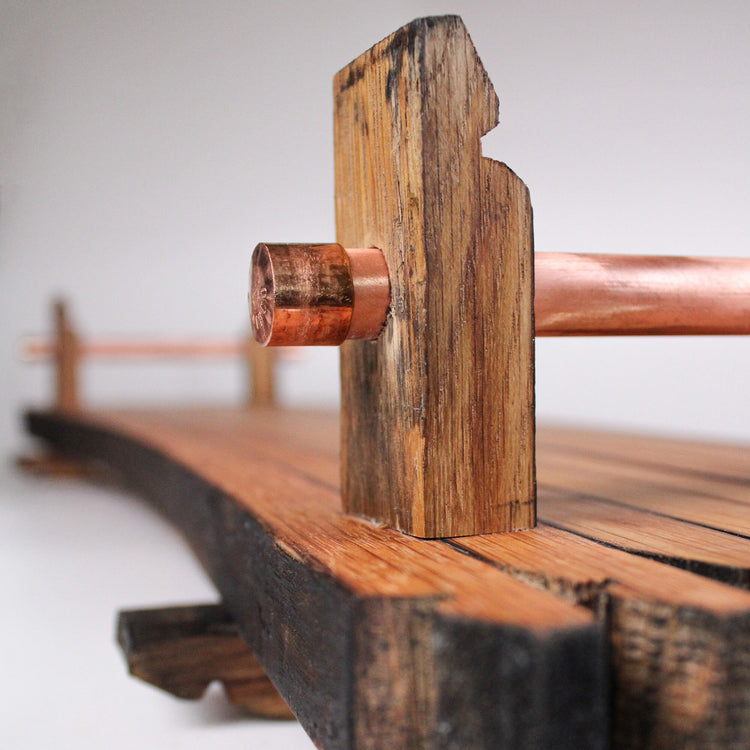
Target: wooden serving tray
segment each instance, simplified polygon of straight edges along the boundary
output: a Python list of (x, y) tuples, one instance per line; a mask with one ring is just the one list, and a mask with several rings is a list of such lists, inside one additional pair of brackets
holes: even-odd
[(215, 583), (242, 636), (313, 740), (323, 748), (712, 748), (750, 747), (750, 591), (750, 477), (750, 449), (551, 428), (538, 430), (539, 527), (530, 531), (423, 541), (341, 512), (337, 414), (261, 409), (197, 409), (69, 413), (39, 410), (26, 415), (29, 430), (66, 454), (112, 466), (182, 530)]

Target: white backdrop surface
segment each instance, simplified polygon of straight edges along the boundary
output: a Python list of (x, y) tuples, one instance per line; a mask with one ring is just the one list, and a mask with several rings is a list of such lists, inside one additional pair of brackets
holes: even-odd
[[(334, 238), (331, 80), (335, 71), (383, 36), (418, 15), (461, 13), (501, 100), (501, 125), (484, 139), (484, 154), (506, 162), (529, 184), (535, 213), (536, 246), (539, 251), (750, 255), (750, 148), (750, 6), (740, 2), (512, 2), (383, 0), (377, 3), (337, 2), (162, 1), (56, 2), (0, 0), (0, 452), (6, 457), (24, 444), (17, 416), (22, 406), (50, 398), (50, 372), (16, 362), (15, 347), (20, 335), (48, 330), (49, 302), (54, 293), (69, 296), (79, 328), (89, 334), (239, 334), (246, 330), (246, 278), (251, 248), (258, 241), (314, 241)], [(538, 418), (750, 441), (750, 405), (747, 394), (750, 344), (746, 339), (540, 340), (537, 346)], [(236, 364), (101, 364), (86, 366), (83, 387), (89, 404), (239, 401), (245, 376)], [(22, 629), (35, 612), (64, 621), (71, 613), (37, 608), (28, 590), (42, 601), (59, 596), (67, 584), (48, 572), (68, 549), (38, 547), (24, 506), (3, 508), (11, 538), (21, 528), (39, 554), (38, 569), (21, 567), (17, 544), (2, 545), (0, 556), (26, 616), (1, 626)], [(144, 574), (142, 597), (110, 597), (131, 553), (153, 554), (145, 532), (120, 546), (104, 543), (79, 560), (78, 579), (93, 565), (110, 565), (101, 585), (107, 606), (188, 599), (196, 592), (179, 576), (158, 593)], [(318, 349), (282, 371), (283, 399), (290, 404), (336, 404), (338, 397), (337, 353)], [(11, 662), (19, 690), (7, 679), (0, 690), (14, 695), (0, 707), (39, 717), (39, 700), (54, 701), (87, 669), (53, 661), (55, 649), (45, 641), (56, 684), (44, 697), (24, 681), (18, 653)], [(48, 498), (66, 512), (71, 497), (18, 479), (5, 478), (6, 496)], [(147, 712), (140, 721), (166, 722), (179, 741), (155, 740), (153, 747), (182, 746), (187, 711), (174, 709), (167, 717)], [(58, 746), (101, 747), (81, 740), (74, 715), (62, 712), (54, 723)], [(104, 691), (90, 690), (88, 713), (101, 716)], [(89, 642), (81, 645), (82, 664), (98, 662), (98, 651)], [(28, 736), (3, 747), (42, 747)], [(105, 540), (115, 532), (105, 523), (91, 531)], [(297, 737), (278, 745), (308, 747), (306, 739)], [(184, 580), (196, 575), (186, 554)], [(50, 629), (37, 622), (42, 643)]]

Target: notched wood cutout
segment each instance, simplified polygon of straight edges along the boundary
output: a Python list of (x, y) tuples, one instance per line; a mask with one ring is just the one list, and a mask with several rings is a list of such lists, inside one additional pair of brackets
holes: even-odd
[(533, 248), (531, 207), (527, 187), (506, 165), (481, 157), (481, 137), (498, 123), (498, 99), (461, 20), (455, 16), (418, 19), (386, 38), (337, 74), (334, 81), (337, 240), (346, 247), (378, 247), (383, 251), (391, 277), (391, 307), (386, 328), (376, 342), (346, 342), (341, 351), (342, 405), (342, 485), (345, 510), (387, 523), (413, 535), (432, 538), (514, 530), (535, 525), (533, 331)]

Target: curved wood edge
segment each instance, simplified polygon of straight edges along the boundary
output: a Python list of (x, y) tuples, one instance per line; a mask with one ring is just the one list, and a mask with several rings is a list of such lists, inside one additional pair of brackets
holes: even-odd
[[(417, 540), (386, 529), (366, 525), (367, 555), (358, 560), (365, 586), (337, 571), (311, 547), (290, 546), (267, 518), (257, 517), (246, 504), (200, 474), (207, 460), (190, 467), (173, 454), (93, 417), (49, 412), (33, 412), (27, 415), (28, 430), (67, 452), (115, 467), (183, 532), (216, 585), (239, 630), (313, 741), (324, 749), (441, 747), (521, 749), (605, 748), (608, 740), (608, 681), (603, 630), (586, 611), (524, 585), (495, 569), (442, 543)], [(384, 563), (386, 555), (403, 574), (396, 581)], [(309, 510), (310, 538), (320, 534), (313, 512)], [(381, 596), (377, 594), (377, 575), (383, 575)], [(277, 504), (292, 503), (292, 497), (277, 497)], [(278, 469), (293, 486), (288, 470)], [(342, 516), (348, 529), (356, 525)], [(538, 610), (539, 626), (531, 621)], [(312, 496), (317, 486), (307, 485)]]

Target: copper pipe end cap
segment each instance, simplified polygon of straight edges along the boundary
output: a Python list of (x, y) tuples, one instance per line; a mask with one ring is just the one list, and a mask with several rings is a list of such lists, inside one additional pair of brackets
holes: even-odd
[(354, 288), (349, 257), (343, 247), (335, 243), (323, 244), (271, 244), (261, 243), (254, 249), (250, 277), (250, 312), (255, 340), (263, 346), (305, 346), (340, 345), (347, 337), (351, 325), (354, 299)]
[(256, 246), (253, 253), (250, 274), (248, 300), (253, 335), (256, 342), (263, 346), (268, 345), (272, 336), (273, 330), (275, 299), (273, 268), (268, 248), (265, 244), (261, 243)]

